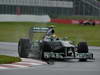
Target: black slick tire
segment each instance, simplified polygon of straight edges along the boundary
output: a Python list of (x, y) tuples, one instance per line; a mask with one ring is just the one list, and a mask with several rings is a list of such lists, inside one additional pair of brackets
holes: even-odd
[[(87, 43), (85, 42), (80, 42), (78, 45), (78, 53), (88, 53), (88, 49), (89, 51)], [(86, 58), (80, 58), (79, 61), (84, 62), (88, 61), (87, 60)]]
[(29, 54), (29, 50), (31, 45), (30, 46), (30, 42), (29, 39), (25, 39), (23, 38), (19, 40), (18, 45), (18, 52), (19, 56), (23, 58), (27, 58)]

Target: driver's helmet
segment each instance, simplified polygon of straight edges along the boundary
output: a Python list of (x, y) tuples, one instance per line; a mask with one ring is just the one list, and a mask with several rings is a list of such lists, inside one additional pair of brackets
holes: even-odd
[(52, 25), (50, 26), (48, 27), (50, 28), (54, 28), (56, 26)]
[(58, 37), (54, 34), (50, 37), (55, 38), (56, 38)]

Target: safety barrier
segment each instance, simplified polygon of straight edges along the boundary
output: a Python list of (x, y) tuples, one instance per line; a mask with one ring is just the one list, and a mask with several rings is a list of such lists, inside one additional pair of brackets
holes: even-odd
[(74, 20), (62, 19), (51, 19), (51, 21), (50, 22), (63, 24), (80, 24), (82, 22), (87, 22), (85, 21), (94, 22), (97, 24), (100, 24), (100, 20)]
[(8, 15), (0, 15), (0, 22), (50, 22), (50, 17), (47, 15), (39, 15), (41, 16), (35, 15), (10, 15), (6, 14)]

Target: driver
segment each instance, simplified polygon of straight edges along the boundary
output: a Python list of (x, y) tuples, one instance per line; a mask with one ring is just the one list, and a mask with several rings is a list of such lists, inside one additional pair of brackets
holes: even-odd
[(54, 28), (54, 27), (55, 26), (51, 25), (48, 30), (46, 35), (49, 36), (53, 35), (55, 33)]
[(54, 32), (55, 34), (54, 27), (52, 24), (50, 27), (49, 25), (49, 28), (44, 38), (44, 41), (49, 41), (51, 39), (52, 41), (55, 37), (56, 39), (56, 34), (55, 36)]

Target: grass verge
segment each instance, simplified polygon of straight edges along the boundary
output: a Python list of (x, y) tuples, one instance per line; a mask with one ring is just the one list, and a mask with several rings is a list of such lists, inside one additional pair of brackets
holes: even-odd
[(62, 24), (46, 23), (41, 23), (25, 22), (0, 22), (0, 41), (5, 42), (18, 42), (19, 39), (23, 37), (27, 37), (28, 35), (28, 31), (30, 27), (35, 26), (48, 26), (52, 24), (56, 26), (55, 31), (57, 36), (60, 37), (67, 37), (71, 40), (75, 41), (77, 43), (81, 41), (87, 41), (88, 44), (92, 46), (100, 46), (100, 34), (99, 36), (100, 32), (100, 25), (97, 25), (93, 27), (94, 26), (81, 26), (77, 24)]
[(20, 58), (16, 57), (8, 56), (4, 55), (0, 55), (0, 64), (8, 64), (16, 62), (20, 62), (22, 60)]

